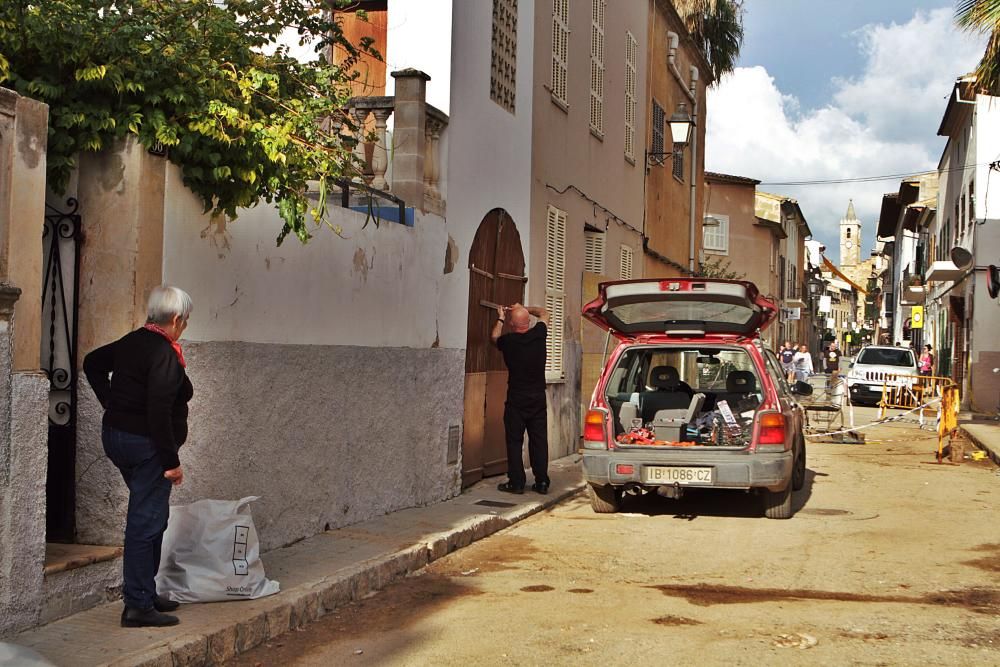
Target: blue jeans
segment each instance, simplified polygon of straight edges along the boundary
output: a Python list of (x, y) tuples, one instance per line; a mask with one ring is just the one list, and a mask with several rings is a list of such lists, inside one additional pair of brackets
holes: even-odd
[(119, 470), (129, 490), (129, 498), (124, 543), (123, 572), (123, 597), (126, 607), (147, 611), (152, 608), (156, 592), (155, 577), (159, 567), (162, 541), (169, 515), (169, 499), (172, 483), (163, 476), (163, 469), (151, 437), (137, 435), (105, 426), (102, 430), (102, 440), (105, 452)]

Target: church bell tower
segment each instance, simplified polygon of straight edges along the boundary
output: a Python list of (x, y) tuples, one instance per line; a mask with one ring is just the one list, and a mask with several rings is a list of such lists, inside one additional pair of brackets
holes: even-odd
[(844, 218), (840, 222), (840, 266), (854, 266), (859, 264), (861, 260), (860, 246), (861, 242), (861, 223), (856, 216), (852, 200), (850, 200), (848, 208)]

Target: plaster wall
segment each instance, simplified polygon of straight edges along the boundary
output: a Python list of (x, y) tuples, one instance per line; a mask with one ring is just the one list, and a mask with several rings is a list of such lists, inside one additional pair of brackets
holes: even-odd
[[(529, 302), (541, 305), (545, 302), (545, 266), (547, 206), (551, 205), (568, 213), (565, 246), (565, 316), (563, 346), (564, 378), (548, 382), (550, 456), (563, 456), (577, 450), (581, 425), (580, 412), (588, 397), (582, 395), (581, 382), (584, 359), (581, 334), (582, 321), (579, 315), (584, 301), (584, 230), (586, 225), (607, 231), (606, 269), (612, 277), (617, 276), (621, 241), (626, 240), (633, 249), (633, 278), (644, 274), (641, 240), (644, 167), (642, 148), (647, 129), (643, 87), (647, 74), (647, 7), (640, 3), (622, 3), (605, 14), (603, 133), (592, 131), (590, 124), (590, 99), (591, 7), (589, 3), (569, 3), (569, 51), (565, 105), (554, 99), (551, 92), (552, 45), (552, 2), (536, 2), (533, 7), (534, 53), (530, 62), (535, 103), (532, 110), (530, 252), (527, 256)], [(625, 55), (627, 31), (637, 40), (635, 159), (630, 161), (625, 154)]]
[[(691, 40), (672, 3), (665, 0), (649, 0), (645, 3), (635, 2), (635, 6), (648, 13), (646, 47), (640, 41), (640, 52), (654, 64), (639, 80), (645, 83), (641, 98), (645, 102), (638, 114), (645, 124), (638, 136), (644, 138), (643, 146), (637, 146), (638, 160), (643, 160), (645, 150), (651, 150), (652, 138), (651, 114), (654, 100), (663, 109), (666, 120), (684, 103), (688, 114), (695, 114), (694, 106), (685, 91), (689, 89), (692, 66), (698, 68), (700, 78), (696, 88), (697, 112), (696, 124), (690, 135), (697, 151), (697, 168), (694, 259), (696, 270), (698, 254), (702, 246), (701, 220), (704, 210), (704, 168), (707, 98), (707, 86), (710, 82), (708, 66)], [(648, 274), (674, 277), (686, 275), (690, 259), (690, 177), (692, 149), (690, 143), (684, 150), (683, 177), (674, 177), (672, 159), (665, 160), (661, 166), (652, 166), (647, 170), (645, 193), (646, 222), (644, 230), (650, 249), (670, 259), (671, 265), (649, 255), (646, 260)], [(668, 31), (680, 36), (675, 63), (685, 83), (680, 83), (667, 65), (669, 49)], [(664, 127), (665, 150), (670, 152), (672, 145), (668, 127)], [(580, 3), (582, 8), (589, 3)]]
[(755, 191), (753, 185), (738, 185), (709, 181), (709, 200), (706, 215), (722, 214), (729, 217), (729, 236), (727, 252), (705, 250), (704, 254), (709, 258), (716, 258), (724, 263), (731, 262), (729, 270), (744, 274), (744, 279), (753, 282), (763, 295), (777, 295), (777, 283), (774, 264), (774, 250), (778, 241), (769, 229), (757, 223), (755, 212)]
[(40, 102), (20, 96), (8, 89), (0, 88), (0, 283), (16, 284), (21, 290), (21, 295), (15, 306), (15, 315), (19, 320), (14, 347), (13, 368), (19, 371), (38, 370), (40, 365), (41, 317), (42, 282), (43, 278), (42, 233), (45, 211), (46, 161), (48, 106)]
[(448, 236), (445, 222), (437, 216), (417, 214), (414, 227), (388, 222), (366, 224), (364, 214), (331, 206), (331, 222), (344, 226), (343, 239), (324, 228), (315, 230), (314, 237), (305, 247), (292, 237), (279, 247), (274, 242), (281, 225), (275, 210), (267, 205), (241, 211), (236, 221), (204, 217), (200, 201), (182, 185), (178, 170), (172, 166), (167, 171), (163, 279), (190, 292), (195, 309), (184, 337), (191, 341), (233, 341), (305, 345), (346, 345), (372, 347), (465, 348), (465, 323), (438, 313), (439, 307), (455, 297), (453, 286), (460, 279), (453, 273), (445, 273)]

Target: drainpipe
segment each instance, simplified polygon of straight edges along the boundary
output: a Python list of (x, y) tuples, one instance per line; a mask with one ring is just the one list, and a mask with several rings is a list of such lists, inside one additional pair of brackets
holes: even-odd
[(697, 84), (699, 79), (699, 72), (696, 66), (690, 66), (690, 83), (686, 82), (676, 64), (676, 51), (679, 45), (679, 37), (677, 33), (668, 30), (668, 68), (689, 100), (692, 108), (692, 137), (690, 142), (691, 150), (691, 176), (689, 211), (689, 256), (688, 271), (693, 275), (695, 271), (696, 191), (697, 164), (698, 106)]

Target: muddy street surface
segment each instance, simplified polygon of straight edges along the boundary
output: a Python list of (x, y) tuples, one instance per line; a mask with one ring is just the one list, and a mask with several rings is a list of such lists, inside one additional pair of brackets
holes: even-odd
[[(866, 430), (866, 445), (809, 443), (807, 486), (795, 495), (795, 515), (788, 521), (762, 519), (757, 497), (738, 492), (692, 492), (679, 501), (649, 497), (627, 502), (619, 515), (595, 515), (583, 495), (434, 563), (420, 573), (237, 659), (234, 665), (480, 665), (759, 664), (964, 665), (1000, 664), (1000, 476), (992, 463), (967, 461), (957, 466), (931, 464), (937, 437), (910, 424), (897, 423)], [(859, 423), (872, 418), (875, 410), (856, 410)]]

